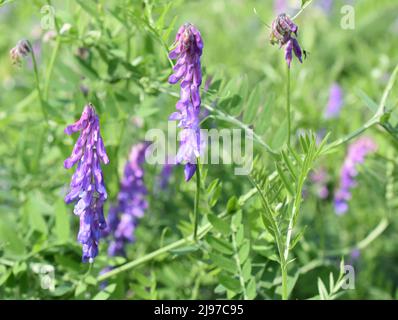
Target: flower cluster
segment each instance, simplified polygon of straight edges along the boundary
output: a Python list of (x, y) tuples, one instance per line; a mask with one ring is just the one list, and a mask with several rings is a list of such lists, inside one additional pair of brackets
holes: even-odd
[(200, 155), (201, 148), (200, 125), (200, 108), (201, 104), (200, 87), (202, 80), (201, 63), (200, 59), (203, 51), (203, 43), (200, 32), (191, 24), (187, 23), (182, 26), (177, 33), (174, 48), (169, 54), (170, 59), (177, 59), (177, 62), (173, 69), (173, 73), (169, 78), (169, 84), (175, 84), (180, 81), (181, 92), (179, 100), (176, 105), (177, 112), (174, 112), (169, 118), (169, 120), (178, 120), (182, 130), (180, 134), (180, 146), (176, 158), (177, 163), (181, 163), (185, 164), (185, 178), (188, 182), (195, 172), (197, 159)]
[(15, 47), (10, 50), (10, 56), (13, 63), (14, 64), (20, 64), (21, 60), (26, 57), (28, 56), (28, 55), (31, 51), (31, 47), (28, 41), (26, 40), (20, 40)]
[(277, 44), (281, 47), (285, 46), (285, 59), (287, 63), (289, 68), (290, 68), (291, 63), (293, 55), (293, 52), (300, 62), (302, 62), (302, 51), (300, 46), (296, 38), (297, 36), (298, 26), (284, 13), (278, 15), (276, 19), (272, 22), (270, 38), (271, 45)]
[(113, 238), (108, 249), (109, 256), (125, 256), (125, 245), (134, 241), (134, 231), (136, 227), (138, 219), (142, 217), (148, 206), (146, 198), (147, 192), (143, 179), (144, 175), (144, 170), (142, 166), (145, 158), (145, 152), (149, 144), (144, 142), (132, 147), (130, 154), (129, 159), (125, 165), (123, 178), (121, 182), (117, 205), (110, 208), (107, 220), (108, 226), (103, 235), (104, 236), (112, 234)]
[(372, 139), (366, 137), (362, 137), (349, 146), (348, 152), (346, 157), (342, 168), (340, 174), (340, 184), (339, 188), (335, 194), (334, 200), (334, 204), (336, 213), (340, 215), (345, 213), (348, 209), (348, 202), (351, 198), (351, 189), (356, 186), (355, 178), (358, 173), (357, 168), (358, 165), (363, 163), (367, 154), (376, 151), (377, 146)]
[(75, 145), (70, 157), (65, 160), (64, 167), (69, 169), (77, 163), (77, 167), (70, 184), (70, 190), (65, 199), (65, 203), (77, 202), (74, 209), (74, 213), (80, 217), (80, 227), (78, 236), (78, 240), (83, 246), (83, 261), (92, 263), (98, 252), (98, 245), (100, 237), (100, 230), (105, 228), (106, 224), (103, 213), (103, 205), (107, 198), (100, 162), (108, 165), (109, 161), (100, 132), (99, 120), (96, 114), (93, 106), (90, 104), (85, 107), (80, 119), (76, 122), (65, 129), (65, 133), (69, 135), (76, 132), (80, 131), (80, 135)]
[(341, 87), (336, 83), (335, 83), (330, 87), (329, 98), (325, 111), (324, 116), (325, 120), (326, 119), (336, 118), (339, 114), (344, 102), (343, 99), (343, 91)]

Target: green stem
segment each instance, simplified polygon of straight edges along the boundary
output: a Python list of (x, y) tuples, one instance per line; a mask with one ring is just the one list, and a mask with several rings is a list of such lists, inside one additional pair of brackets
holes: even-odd
[(34, 53), (33, 48), (30, 42), (28, 42), (30, 49), (31, 56), (32, 60), (35, 78), (36, 87), (39, 97), (41, 108), (45, 122), (46, 123), (48, 123), (48, 117), (47, 112), (43, 98), (42, 92), (40, 86), (40, 80), (39, 75), (36, 58)]
[(238, 246), (237, 246), (235, 230), (232, 233), (232, 242), (234, 251), (234, 255), (235, 261), (238, 271), (239, 280), (242, 291), (243, 297), (244, 300), (248, 300), (247, 292), (244, 279), (243, 277), (243, 273), (240, 260)]
[(56, 43), (51, 56), (48, 68), (47, 68), (45, 84), (44, 91), (44, 97), (45, 101), (48, 101), (49, 85), (50, 87), (51, 77), (52, 73), (56, 59), (61, 43), (61, 38), (59, 34), (58, 33)]
[[(103, 281), (120, 273), (124, 272), (142, 264), (149, 261), (170, 251), (193, 242), (193, 236), (189, 236), (172, 243), (152, 252), (142, 257), (115, 268), (107, 273), (100, 275), (96, 280), (100, 282)], [(258, 192), (254, 189), (251, 189), (244, 195), (240, 197), (238, 202), (241, 207), (246, 202)], [(198, 230), (198, 239), (204, 237), (212, 228), (212, 224), (208, 223)], [(228, 212), (225, 211), (218, 217), (222, 218), (226, 216)]]
[(290, 146), (291, 126), (291, 120), (290, 101), (290, 68), (291, 67), (287, 66), (287, 82), (286, 95), (287, 93), (286, 106), (287, 115), (288, 125), (288, 131), (287, 144), (289, 148)]
[(197, 160), (196, 179), (196, 192), (195, 196), (194, 215), (194, 240), (197, 241), (197, 232), (199, 220), (199, 210), (200, 190), (201, 186), (200, 177), (200, 162), (198, 157)]
[(281, 263), (282, 281), (282, 300), (288, 300), (288, 296), (287, 277), (287, 267), (285, 263)]

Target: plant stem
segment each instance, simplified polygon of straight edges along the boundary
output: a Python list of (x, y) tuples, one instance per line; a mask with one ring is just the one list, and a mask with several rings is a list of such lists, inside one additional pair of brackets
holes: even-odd
[(286, 106), (288, 125), (288, 131), (287, 144), (289, 148), (290, 146), (291, 126), (291, 122), (290, 99), (290, 68), (291, 67), (287, 66), (287, 81), (286, 96), (287, 94), (286, 102)]
[(197, 233), (199, 218), (199, 212), (198, 214), (199, 209), (200, 191), (201, 186), (200, 177), (200, 165), (199, 156), (197, 159), (196, 178), (196, 192), (195, 196), (194, 215), (194, 240), (197, 241)]
[[(176, 249), (180, 247), (188, 244), (193, 241), (193, 237), (189, 236), (172, 243), (152, 252), (142, 257), (115, 268), (107, 273), (100, 275), (96, 280), (100, 282), (105, 280), (120, 273), (124, 272), (153, 259), (172, 250)], [(257, 193), (257, 189), (251, 189), (244, 195), (240, 197), (238, 202), (240, 206), (243, 206), (245, 202), (249, 200), (253, 196)], [(198, 239), (203, 237), (212, 229), (212, 225), (210, 223), (206, 223), (203, 227), (198, 230)], [(225, 211), (218, 216), (221, 218), (226, 216), (227, 212)]]
[(42, 92), (40, 86), (40, 81), (37, 64), (36, 58), (34, 53), (33, 48), (30, 42), (28, 42), (30, 49), (31, 56), (32, 60), (35, 78), (36, 87), (38, 94), (40, 102), (41, 108), (46, 125), (48, 122), (48, 117), (46, 107), (43, 98)]
[(51, 78), (52, 73), (56, 58), (58, 54), (59, 49), (61, 44), (61, 38), (59, 34), (58, 33), (56, 43), (54, 49), (53, 49), (49, 64), (47, 69), (45, 82), (44, 91), (44, 98), (47, 102), (48, 101), (48, 97), (49, 89)]
[(287, 267), (285, 263), (281, 263), (282, 281), (282, 300), (288, 300), (288, 296), (287, 277)]

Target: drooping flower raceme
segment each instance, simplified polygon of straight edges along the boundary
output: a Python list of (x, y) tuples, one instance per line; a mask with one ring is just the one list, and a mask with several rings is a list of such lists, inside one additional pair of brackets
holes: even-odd
[(302, 51), (300, 46), (297, 40), (298, 26), (291, 20), (289, 16), (284, 13), (278, 15), (276, 19), (272, 22), (270, 38), (271, 45), (277, 44), (281, 47), (285, 46), (285, 59), (290, 69), (293, 54), (293, 52), (298, 59), (302, 64)]
[(339, 114), (344, 102), (343, 99), (343, 91), (339, 84), (335, 83), (330, 87), (329, 97), (327, 105), (325, 110), (324, 117), (325, 119), (329, 119), (338, 117)]
[(31, 51), (31, 47), (28, 41), (26, 40), (20, 40), (15, 47), (10, 50), (10, 56), (13, 63), (14, 64), (20, 64), (21, 60), (26, 57), (28, 56), (28, 55)]
[(105, 228), (106, 224), (103, 213), (103, 205), (107, 198), (100, 162), (108, 165), (109, 161), (100, 132), (99, 120), (96, 114), (93, 106), (90, 104), (85, 107), (80, 119), (76, 122), (65, 129), (65, 133), (69, 135), (76, 132), (80, 131), (80, 135), (75, 145), (70, 157), (65, 160), (64, 167), (68, 169), (77, 164), (76, 170), (72, 177), (70, 185), (70, 190), (65, 199), (66, 203), (76, 202), (74, 209), (74, 213), (80, 217), (80, 227), (78, 235), (78, 241), (83, 245), (83, 253), (82, 258), (83, 262), (88, 262), (92, 263), (98, 252), (98, 247), (100, 236), (100, 230)]
[(148, 203), (146, 199), (147, 189), (144, 183), (144, 172), (143, 165), (145, 158), (145, 152), (149, 144), (144, 141), (132, 147), (129, 158), (125, 165), (123, 178), (120, 185), (120, 190), (118, 195), (117, 204), (111, 207), (107, 219), (108, 226), (103, 236), (111, 235), (112, 237), (108, 250), (109, 256), (125, 256), (125, 245), (134, 241), (134, 232), (139, 218), (143, 216), (145, 211), (148, 207)]
[(358, 165), (363, 163), (367, 154), (376, 151), (377, 147), (375, 143), (372, 139), (366, 137), (362, 137), (353, 143), (349, 146), (347, 155), (340, 173), (340, 184), (338, 189), (335, 194), (334, 201), (335, 210), (338, 215), (344, 214), (348, 209), (348, 202), (351, 198), (351, 189), (356, 186), (355, 178), (358, 174), (357, 167)]
[(200, 134), (200, 108), (201, 104), (200, 87), (202, 80), (201, 62), (200, 60), (203, 49), (203, 42), (199, 30), (191, 24), (185, 23), (179, 30), (176, 36), (174, 48), (169, 54), (170, 59), (177, 59), (177, 62), (173, 69), (173, 73), (169, 78), (169, 83), (172, 84), (179, 82), (181, 87), (180, 98), (176, 105), (177, 112), (174, 112), (169, 118), (169, 120), (179, 120), (179, 126), (183, 129), (180, 133), (180, 146), (176, 158), (176, 162), (185, 164), (185, 178), (188, 182), (195, 172), (197, 165), (197, 159), (200, 155), (202, 144)]

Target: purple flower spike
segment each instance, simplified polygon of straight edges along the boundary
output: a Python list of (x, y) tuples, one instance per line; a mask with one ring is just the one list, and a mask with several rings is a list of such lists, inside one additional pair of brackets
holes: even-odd
[(200, 87), (202, 80), (201, 62), (200, 60), (203, 49), (203, 42), (199, 30), (191, 24), (187, 23), (180, 27), (177, 33), (174, 48), (169, 54), (170, 59), (178, 59), (173, 69), (174, 73), (169, 78), (169, 84), (175, 84), (180, 81), (180, 99), (177, 103), (176, 108), (178, 111), (173, 113), (168, 120), (179, 120), (179, 127), (183, 128), (180, 134), (180, 147), (176, 157), (177, 163), (181, 163), (185, 164), (185, 177), (187, 182), (191, 179), (196, 170), (196, 160), (200, 155), (203, 145), (201, 142), (199, 122), (200, 124), (200, 108), (201, 104)]
[(83, 245), (83, 262), (93, 262), (98, 253), (98, 246), (100, 235), (100, 230), (105, 228), (106, 224), (103, 213), (103, 205), (107, 198), (100, 162), (107, 164), (109, 162), (100, 133), (99, 120), (96, 114), (93, 106), (90, 104), (85, 107), (81, 117), (77, 122), (69, 126), (65, 129), (65, 133), (69, 135), (80, 130), (80, 135), (75, 145), (71, 156), (65, 160), (64, 166), (67, 170), (77, 163), (76, 170), (72, 177), (69, 193), (65, 196), (65, 203), (75, 202), (74, 214), (80, 216), (80, 227), (78, 235), (78, 241)]
[(334, 203), (336, 214), (340, 215), (345, 214), (349, 207), (348, 202), (351, 198), (351, 189), (356, 186), (355, 178), (358, 174), (357, 167), (358, 165), (363, 163), (367, 154), (376, 151), (377, 147), (373, 140), (366, 137), (364, 137), (359, 139), (350, 145), (348, 151), (347, 155), (340, 173), (340, 184), (339, 188), (336, 192), (334, 198)]
[(147, 192), (143, 179), (144, 175), (144, 170), (142, 166), (145, 160), (145, 152), (149, 144), (147, 143), (140, 143), (132, 147), (130, 154), (129, 159), (125, 165), (123, 178), (121, 182), (117, 205), (112, 206), (109, 211), (107, 222), (108, 227), (102, 235), (104, 236), (112, 235), (113, 237), (108, 248), (108, 255), (113, 256), (125, 256), (125, 245), (135, 241), (134, 232), (138, 222), (138, 219), (142, 217), (148, 206), (146, 198)]
[(296, 38), (298, 31), (298, 26), (291, 20), (289, 16), (284, 13), (282, 13), (272, 22), (270, 38), (271, 45), (277, 44), (281, 47), (285, 46), (285, 59), (290, 69), (293, 54), (293, 52), (298, 59), (302, 64), (302, 51), (300, 46)]
[(339, 114), (344, 102), (343, 99), (343, 91), (339, 84), (335, 83), (331, 86), (329, 94), (329, 98), (324, 115), (325, 120), (326, 119), (330, 119), (338, 117)]

